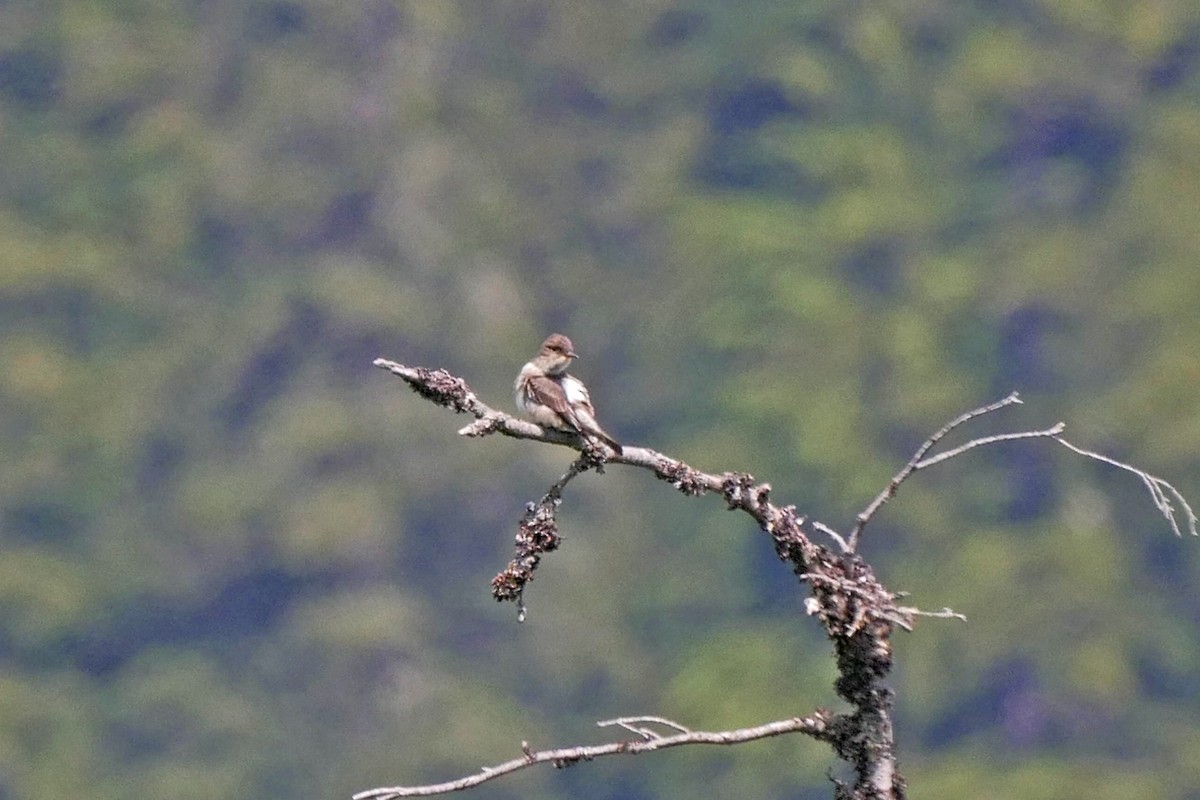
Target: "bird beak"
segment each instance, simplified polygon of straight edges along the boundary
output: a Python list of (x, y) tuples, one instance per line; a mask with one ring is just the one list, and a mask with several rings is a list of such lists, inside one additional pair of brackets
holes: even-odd
[(576, 359), (580, 357), (573, 351), (569, 351), (565, 354), (571, 359)]

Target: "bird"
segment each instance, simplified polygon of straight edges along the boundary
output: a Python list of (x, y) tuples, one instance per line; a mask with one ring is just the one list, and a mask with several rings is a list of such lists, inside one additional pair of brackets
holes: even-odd
[(541, 425), (555, 429), (575, 432), (594, 445), (597, 439), (619, 455), (623, 453), (622, 446), (598, 425), (587, 388), (581, 381), (565, 371), (578, 356), (569, 337), (555, 332), (545, 339), (536, 356), (522, 367), (514, 386), (516, 405), (524, 413)]

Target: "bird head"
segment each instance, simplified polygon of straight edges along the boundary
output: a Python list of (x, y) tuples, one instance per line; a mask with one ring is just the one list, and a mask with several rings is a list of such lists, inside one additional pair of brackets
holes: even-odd
[(543, 343), (539, 351), (537, 358), (543, 368), (550, 374), (560, 374), (568, 368), (572, 360), (578, 357), (569, 338), (564, 335), (556, 333), (549, 336)]

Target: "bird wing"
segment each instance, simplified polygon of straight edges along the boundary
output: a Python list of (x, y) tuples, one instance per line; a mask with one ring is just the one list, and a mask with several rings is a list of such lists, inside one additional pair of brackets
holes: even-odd
[(548, 376), (533, 376), (528, 379), (527, 390), (529, 399), (534, 403), (548, 407), (562, 419), (563, 423), (577, 430), (581, 429), (567, 394), (559, 380)]
[(571, 405), (574, 416), (572, 421), (577, 430), (599, 438), (615, 450), (618, 454), (622, 454), (622, 446), (606, 432), (601, 427), (596, 419), (595, 410), (586, 387), (581, 381), (569, 375), (563, 375), (562, 384), (565, 396)]
[[(526, 407), (531, 406), (535, 409), (543, 409), (536, 412), (530, 411), (539, 423), (573, 430), (587, 437), (595, 437), (606, 443), (618, 454), (622, 454), (622, 447), (600, 427), (595, 418), (595, 411), (585, 385), (577, 379), (569, 375), (556, 376), (530, 375), (524, 378), (524, 388), (520, 390), (527, 401)], [(548, 410), (556, 419), (552, 420), (543, 418), (543, 410)], [(519, 379), (518, 388), (522, 385)]]

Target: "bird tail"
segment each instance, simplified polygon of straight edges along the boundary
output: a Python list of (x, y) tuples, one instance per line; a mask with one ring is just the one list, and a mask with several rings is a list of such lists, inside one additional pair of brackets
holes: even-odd
[(576, 420), (579, 424), (578, 429), (586, 438), (598, 440), (606, 445), (618, 455), (623, 455), (623, 447), (619, 443), (603, 430), (591, 415), (576, 413)]
[(598, 429), (593, 433), (599, 438), (618, 455), (623, 455), (623, 449), (620, 443), (619, 443), (606, 433)]

